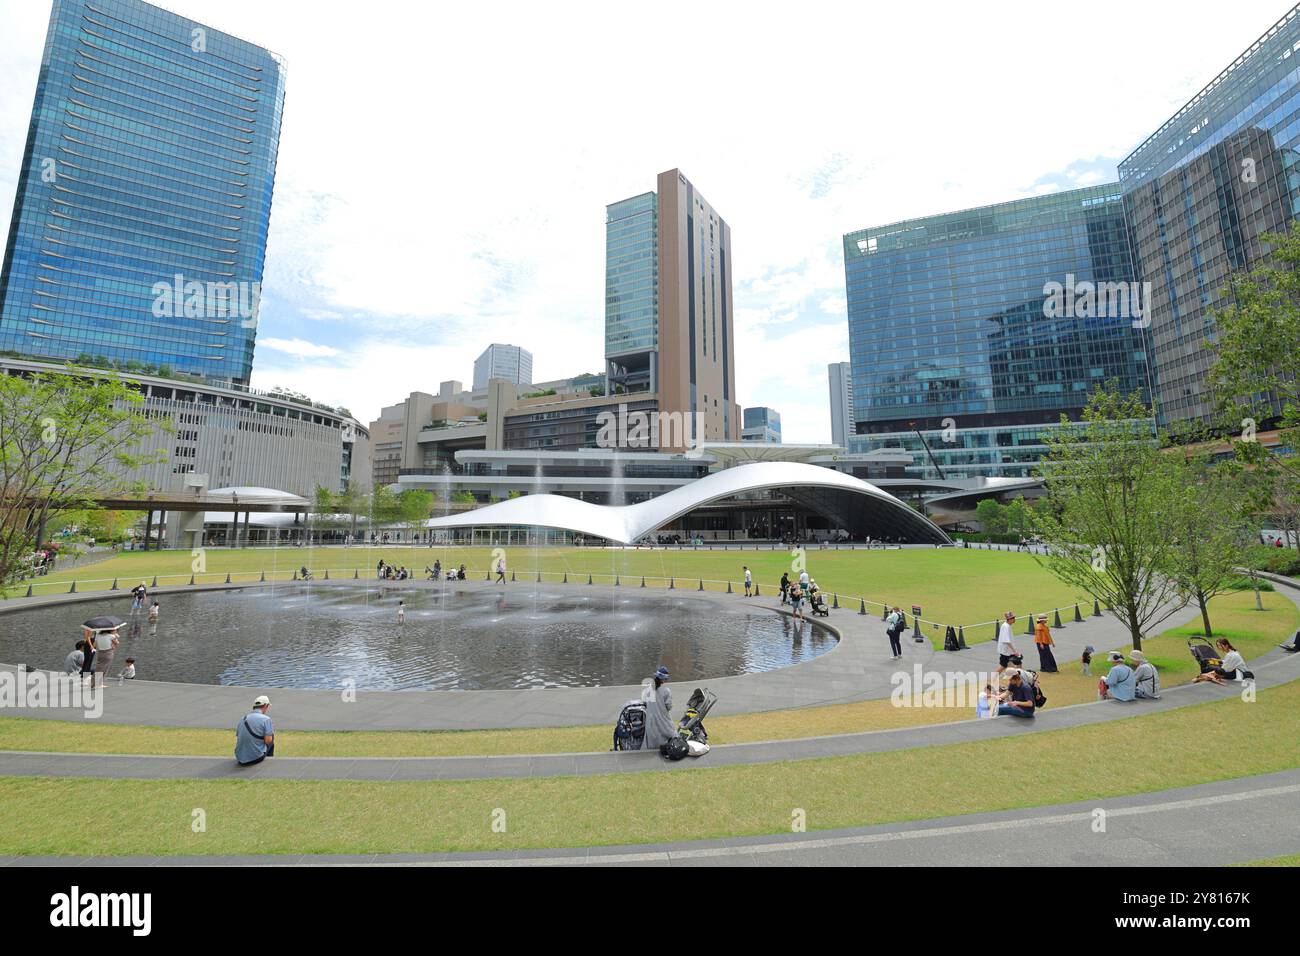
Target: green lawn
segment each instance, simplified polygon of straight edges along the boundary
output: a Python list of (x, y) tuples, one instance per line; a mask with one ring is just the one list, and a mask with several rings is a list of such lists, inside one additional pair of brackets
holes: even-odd
[[(303, 731), (281, 734), (280, 753), (293, 756), (457, 756), (606, 751), (610, 748), (611, 727), (599, 726), (447, 732), (355, 732)], [(40, 721), (22, 717), (0, 718), (0, 749), (96, 753), (230, 755), (232, 735), (230, 730), (147, 727), (91, 722)], [(737, 743), (861, 732), (974, 718), (970, 708), (896, 707), (888, 699), (818, 707), (714, 717), (707, 721), (713, 743)], [(1263, 592), (1265, 611), (1254, 611), (1254, 594), (1236, 591), (1212, 599), (1211, 612), (1216, 631), (1226, 634), (1249, 660), (1271, 649), (1300, 627), (1300, 612), (1293, 602), (1274, 592)], [(1149, 657), (1158, 665), (1164, 688), (1189, 681), (1197, 672), (1185, 643), (1190, 627), (1172, 629), (1144, 643)], [(1092, 677), (1083, 677), (1076, 662), (1061, 661), (1061, 673), (1040, 675), (1051, 707), (1095, 701), (1097, 678), (1108, 670), (1108, 665), (1095, 661)]]
[[(878, 754), (741, 767), (558, 778), (398, 783), (0, 778), (0, 854), (76, 854), (411, 853), (652, 842), (788, 832), (794, 812), (803, 811), (809, 829), (846, 827), (1113, 797), (1289, 769), (1298, 765), (1295, 742), (1300, 731), (1300, 681), (1260, 693), (1253, 704), (1234, 699), (1095, 725), (1020, 737)], [(1219, 741), (1249, 741), (1249, 746), (1206, 746), (1207, 730)], [(493, 832), (495, 811), (505, 812), (506, 832)], [(195, 810), (203, 812), (207, 831), (192, 832)], [(95, 826), (85, 826), (87, 807), (94, 807)]]
[[(1048, 573), (1029, 554), (971, 550), (841, 551), (812, 549), (805, 552), (808, 570), (825, 592), (857, 607), (859, 599), (903, 607), (922, 606), (922, 620), (964, 626), (996, 620), (1009, 608), (1020, 614), (1064, 607), (1063, 620), (1070, 620), (1076, 601), (1087, 614), (1092, 602)], [(584, 584), (589, 573), (606, 585), (617, 575), (623, 586), (638, 586), (644, 575), (648, 587), (666, 587), (672, 578), (678, 588), (695, 589), (703, 578), (706, 589), (725, 591), (727, 580), (739, 591), (745, 565), (749, 566), (763, 594), (775, 596), (781, 573), (791, 569), (791, 555), (783, 551), (700, 551), (515, 547), (506, 549), (507, 567), (524, 582), (534, 580), (539, 569), (553, 582), (567, 572), (570, 582)], [(465, 563), (481, 579), (493, 562), (490, 548), (356, 548), (209, 549), (203, 553), (204, 572), (195, 575), (197, 583), (220, 583), (230, 574), (233, 581), (258, 581), (264, 572), (268, 578), (287, 579), (304, 564), (318, 576), (372, 575), (379, 559), (419, 572), (439, 557), (445, 566)], [(61, 572), (36, 580), (34, 594), (65, 592), (75, 578), (78, 592), (109, 589), (115, 577), (122, 589), (157, 577), (160, 585), (188, 584), (194, 559), (189, 551), (126, 552), (84, 569)], [(990, 623), (965, 633), (967, 643), (993, 639), (995, 627)], [(926, 625), (922, 632), (942, 647), (943, 630)], [(25, 584), (8, 589), (9, 597), (25, 595)]]

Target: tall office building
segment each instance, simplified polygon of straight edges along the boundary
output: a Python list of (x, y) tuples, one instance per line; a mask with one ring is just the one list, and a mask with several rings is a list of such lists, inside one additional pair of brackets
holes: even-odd
[(1041, 455), (1043, 431), (1064, 415), (1077, 418), (1093, 386), (1114, 379), (1122, 390), (1148, 390), (1147, 358), (1140, 296), (1136, 295), (1121, 192), (1114, 183), (919, 219), (848, 234), (844, 238), (855, 434), (848, 437), (854, 451), (910, 444), (916, 430), (942, 436), (948, 463), (962, 475), (1023, 475)]
[(109, 361), (128, 368), (190, 373), (217, 382), (247, 384), (250, 375), (284, 97), (284, 67), (279, 58), (263, 48), (138, 0), (54, 0), (0, 279), (0, 350), (53, 359)]
[(853, 408), (853, 392), (851, 370), (851, 362), (840, 362), (828, 364), (828, 377), (832, 432), (832, 444), (848, 448), (848, 436), (855, 433), (855, 422)]
[[(658, 175), (657, 189), (607, 206), (605, 353), (611, 394), (646, 394), (657, 397), (659, 412), (679, 415), (703, 432), (695, 439), (737, 441), (741, 424), (734, 384), (734, 336), (730, 228), (679, 170), (673, 169)], [(681, 443), (662, 440), (664, 449), (681, 450)]]
[(743, 409), (743, 421), (742, 440), (774, 444), (781, 444), (781, 418), (779, 412), (769, 407), (752, 407)]
[(505, 379), (515, 384), (532, 384), (532, 353), (518, 346), (493, 343), (476, 360), (474, 366), (473, 386), (475, 390), (486, 388), (488, 381), (495, 378)]
[(1163, 422), (1204, 418), (1212, 410), (1204, 379), (1213, 360), (1213, 314), (1231, 272), (1252, 269), (1266, 253), (1260, 235), (1287, 231), (1300, 206), (1300, 9), (1288, 13), (1122, 162), (1119, 169), (1138, 277), (1151, 284), (1151, 318), (1158, 418)]

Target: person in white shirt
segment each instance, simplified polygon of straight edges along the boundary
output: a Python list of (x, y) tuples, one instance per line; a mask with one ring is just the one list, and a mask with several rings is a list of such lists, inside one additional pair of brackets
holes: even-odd
[(997, 674), (1005, 671), (1010, 664), (1013, 657), (1019, 656), (1013, 641), (1013, 627), (1017, 617), (1009, 611), (1004, 614), (1004, 619), (999, 628), (997, 643), (999, 659), (999, 665), (996, 669)]
[(403, 624), (405, 619), (405, 613), (406, 611), (404, 601), (399, 601), (399, 605), (397, 609), (397, 621), (399, 624)]
[(93, 688), (96, 684), (95, 674), (103, 674), (103, 683), (106, 687), (109, 672), (116, 650), (120, 644), (116, 629), (98, 631), (94, 638), (94, 646), (95, 652), (94, 669), (91, 673), (91, 681), (89, 685)]
[(1246, 668), (1244, 658), (1231, 644), (1226, 638), (1219, 638), (1215, 643), (1221, 655), (1221, 665), (1195, 677), (1193, 682), (1213, 682), (1222, 684), (1226, 681), (1235, 681), (1252, 679), (1254, 675)]
[(807, 592), (810, 579), (808, 572), (805, 570), (801, 572), (799, 580), (801, 590)]
[(743, 566), (744, 576), (745, 597), (750, 597), (752, 588), (752, 574), (750, 570), (747, 566)]
[(128, 680), (132, 680), (136, 678), (135, 658), (127, 658), (124, 667), (119, 676), (119, 681)]

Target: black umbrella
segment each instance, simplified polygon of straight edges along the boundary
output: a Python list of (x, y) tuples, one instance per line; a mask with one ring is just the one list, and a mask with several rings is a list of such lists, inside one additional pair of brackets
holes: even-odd
[(124, 619), (113, 616), (98, 616), (90, 619), (84, 622), (83, 626), (93, 630), (108, 630), (115, 629), (121, 626), (125, 623)]

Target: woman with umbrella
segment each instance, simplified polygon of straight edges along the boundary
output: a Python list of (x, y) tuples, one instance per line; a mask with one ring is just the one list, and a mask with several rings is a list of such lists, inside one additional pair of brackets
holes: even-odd
[(96, 686), (95, 673), (104, 674), (104, 686), (119, 643), (117, 630), (125, 623), (123, 619), (112, 616), (95, 616), (82, 624), (86, 634), (87, 651), (82, 673), (90, 673), (90, 687)]

